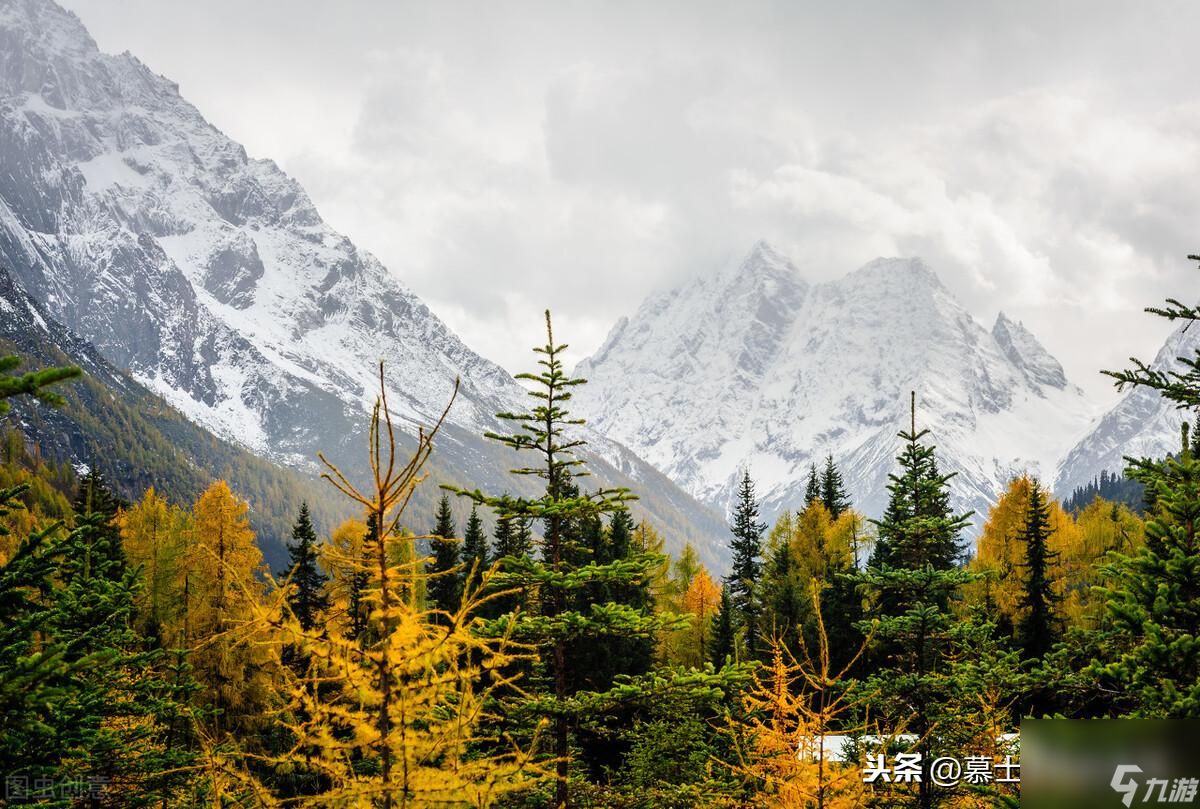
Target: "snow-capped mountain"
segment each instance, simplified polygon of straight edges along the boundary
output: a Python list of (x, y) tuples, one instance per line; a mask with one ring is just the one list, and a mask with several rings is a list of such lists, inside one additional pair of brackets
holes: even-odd
[[(275, 461), (310, 468), (317, 449), (346, 464), (361, 458), (365, 413), (374, 397), (377, 361), (385, 358), (392, 409), (410, 422), (427, 423), (446, 405), (455, 377), (463, 382), (438, 453), (461, 483), (519, 488), (505, 472), (514, 460), (482, 440), (482, 431), (497, 428), (492, 414), (524, 405), (526, 393), (504, 370), (473, 352), (385, 267), (324, 223), (303, 189), (269, 160), (250, 159), (242, 147), (209, 124), (172, 84), (129, 54), (102, 54), (77, 17), (48, 0), (0, 0), (0, 260), (49, 313), (196, 422)], [(709, 563), (720, 564), (726, 532), (719, 518), (693, 501), (631, 452), (591, 433), (597, 460), (597, 475), (611, 484), (636, 484), (645, 511), (676, 540), (688, 535)]]
[(943, 470), (959, 472), (952, 484), (958, 507), (975, 509), (977, 523), (1013, 473), (1028, 471), (1049, 481), (1059, 458), (1086, 427), (1093, 412), (1079, 389), (1068, 382), (1061, 366), (1025, 327), (1001, 314), (989, 333), (957, 301), (920, 259), (878, 259), (836, 281), (810, 284), (790, 261), (762, 242), (739, 264), (646, 300), (634, 316), (618, 322), (602, 347), (575, 370), (593, 382), (577, 394), (583, 411), (596, 427), (630, 447), (700, 499), (719, 507), (728, 505), (739, 470), (748, 464), (768, 514), (800, 505), (810, 465), (831, 453), (842, 469), (857, 507), (876, 516), (886, 502), (885, 484), (901, 442), (895, 434), (910, 424), (910, 391), (917, 391), (917, 427), (931, 429)]
[[(1181, 439), (1180, 428), (1183, 422), (1193, 422), (1194, 414), (1180, 410), (1156, 391), (1141, 386), (1128, 390), (1114, 406), (1100, 418), (1081, 440), (1066, 454), (1059, 465), (1055, 492), (1062, 497), (1069, 496), (1075, 489), (1092, 481), (1101, 471), (1120, 472), (1126, 467), (1125, 456), (1159, 458), (1179, 451)], [(1170, 334), (1150, 366), (1157, 370), (1182, 370), (1178, 358), (1193, 358), (1200, 349), (1200, 329), (1185, 321)]]

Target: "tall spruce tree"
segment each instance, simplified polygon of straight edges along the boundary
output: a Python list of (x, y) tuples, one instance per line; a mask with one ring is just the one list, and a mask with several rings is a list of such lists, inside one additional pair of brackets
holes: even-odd
[(575, 481), (587, 474), (574, 452), (586, 442), (567, 433), (584, 422), (566, 411), (572, 388), (585, 382), (566, 374), (560, 357), (567, 346), (555, 342), (549, 315), (546, 311), (547, 343), (535, 349), (543, 370), (516, 376), (533, 384), (530, 396), (536, 400), (528, 412), (501, 412), (498, 417), (517, 426), (516, 432), (484, 434), (517, 452), (533, 453), (539, 463), (514, 469), (513, 474), (541, 479), (545, 489), (539, 498), (486, 495), (480, 491), (451, 490), (491, 509), (501, 518), (540, 520), (543, 528), (541, 560), (508, 557), (494, 580), (499, 587), (538, 588), (542, 595), (536, 611), (500, 617), (496, 624), (537, 648), (550, 693), (520, 700), (511, 710), (545, 716), (550, 722), (551, 747), (557, 778), (552, 805), (563, 808), (568, 804), (572, 729), (643, 693), (630, 682), (605, 692), (571, 693), (567, 654), (569, 644), (590, 637), (654, 637), (664, 626), (664, 619), (620, 603), (591, 603), (586, 612), (571, 609), (579, 593), (597, 583), (631, 586), (646, 579), (659, 560), (642, 554), (607, 563), (571, 564), (578, 553), (578, 523), (621, 510), (632, 495), (624, 488), (606, 488), (580, 494)]
[(129, 505), (115, 495), (106, 477), (93, 461), (86, 473), (79, 480), (78, 490), (72, 508), (79, 519), (96, 514), (96, 530), (86, 536), (96, 544), (93, 552), (103, 555), (113, 563), (105, 568), (117, 579), (123, 576), (126, 563), (119, 527), (115, 521), (118, 513)]
[[(54, 591), (53, 574), (67, 552), (66, 543), (55, 541), (61, 526), (61, 521), (19, 538), (16, 548), (0, 566), (0, 760), (14, 771), (23, 767), (19, 755), (29, 755), (28, 735), (45, 731), (48, 727), (42, 718), (47, 707), (62, 696), (61, 679), (90, 666), (93, 660), (76, 655), (69, 661), (66, 643), (43, 636), (42, 630), (54, 608), (42, 595)], [(63, 404), (62, 397), (46, 389), (51, 385), (79, 375), (79, 369), (50, 369), (14, 377), (10, 372), (22, 363), (15, 355), (0, 357), (0, 416), (9, 411), (7, 399), (26, 394), (54, 407)], [(28, 482), (0, 489), (0, 519), (27, 509), (21, 499), (32, 488)], [(7, 539), (11, 531), (0, 521), (0, 539)]]
[(726, 580), (737, 619), (737, 629), (743, 633), (747, 659), (754, 659), (764, 648), (762, 635), (760, 595), (758, 586), (762, 573), (762, 549), (763, 534), (768, 526), (758, 520), (759, 508), (754, 493), (754, 485), (747, 468), (743, 474), (730, 528), (733, 538), (730, 544), (732, 560), (730, 572)]
[(1050, 650), (1060, 634), (1053, 608), (1062, 599), (1055, 590), (1049, 575), (1050, 568), (1059, 554), (1050, 550), (1048, 543), (1051, 534), (1049, 505), (1037, 479), (1032, 479), (1025, 520), (1020, 534), (1025, 548), (1025, 573), (1024, 590), (1020, 604), (1026, 610), (1018, 626), (1018, 635), (1025, 659), (1041, 661)]
[(458, 543), (455, 539), (456, 531), (448, 495), (443, 494), (440, 500), (431, 542), (433, 558), (426, 568), (428, 573), (427, 590), (432, 608), (448, 615), (457, 611), (462, 597), (462, 576), (458, 558), (459, 554)]
[[(94, 511), (78, 518), (77, 525), (63, 540), (66, 547), (56, 576), (59, 584), (54, 593), (54, 607), (41, 630), (66, 646), (65, 662), (79, 659), (88, 663), (59, 684), (64, 693), (47, 715), (52, 718), (52, 732), (39, 740), (27, 740), (29, 749), (43, 764), (58, 768), (60, 778), (86, 778), (119, 786), (130, 793), (119, 800), (127, 806), (165, 805), (188, 780), (182, 771), (194, 758), (183, 730), (190, 720), (184, 704), (197, 688), (183, 668), (170, 673), (169, 655), (163, 650), (150, 648), (133, 629), (137, 597), (143, 585), (139, 572), (102, 550), (110, 519)], [(87, 773), (76, 770), (83, 761)]]
[(1157, 461), (1145, 459), (1134, 460), (1127, 473), (1154, 491), (1155, 505), (1146, 523), (1147, 542), (1137, 553), (1119, 555), (1101, 571), (1112, 583), (1101, 589), (1109, 619), (1110, 632), (1103, 654), (1090, 670), (1129, 698), (1122, 710), (1135, 716), (1152, 717), (1200, 718), (1200, 460), (1191, 454), (1185, 422), (1179, 456)]
[[(24, 778), (29, 785), (46, 784), (58, 794), (87, 788), (89, 779), (121, 785), (122, 793), (102, 796), (128, 806), (173, 805), (179, 801), (192, 756), (176, 732), (191, 683), (183, 667), (168, 681), (160, 673), (170, 667), (162, 651), (148, 649), (132, 629), (141, 582), (139, 572), (127, 566), (113, 522), (115, 501), (105, 486), (100, 488), (112, 501), (102, 505), (93, 500), (76, 503), (77, 526), (67, 534), (60, 521), (25, 535), (0, 566), (0, 757), (7, 777)], [(0, 415), (7, 411), (9, 398), (26, 394), (51, 407), (63, 404), (63, 398), (46, 387), (81, 375), (79, 368), (54, 368), (15, 377), (8, 373), (20, 364), (17, 357), (0, 357)], [(25, 484), (0, 488), (0, 519), (25, 508), (20, 499), (31, 487)], [(0, 522), (0, 537), (8, 536), (8, 529)]]
[(732, 659), (735, 653), (736, 642), (735, 617), (735, 611), (728, 584), (721, 587), (720, 600), (709, 651), (709, 658), (715, 666), (723, 666)]
[(306, 501), (302, 502), (288, 547), (289, 559), (286, 575), (294, 588), (288, 599), (291, 608), (302, 628), (307, 631), (315, 627), (331, 606), (326, 588), (328, 577), (319, 567), (317, 559), (317, 539)]
[(510, 516), (505, 518), (498, 519), (494, 534), (495, 546), (495, 553), (498, 560), (507, 557), (527, 557), (533, 552), (533, 540), (530, 523), (527, 519), (521, 519)]
[(461, 555), (461, 562), (463, 569), (463, 576), (464, 588), (469, 591), (478, 584), (483, 571), (488, 564), (488, 555), (487, 538), (477, 506), (473, 504), (464, 533)]
[(835, 520), (851, 506), (850, 501), (845, 489), (842, 475), (834, 463), (833, 455), (827, 455), (826, 461), (820, 480), (821, 501), (830, 513), (832, 519)]
[(801, 512), (810, 505), (813, 501), (820, 500), (822, 495), (820, 481), (820, 477), (815, 463), (810, 465), (810, 470), (806, 486), (804, 498), (804, 502), (801, 508), (796, 511)]
[[(505, 560), (511, 558), (515, 560), (527, 559), (533, 551), (533, 541), (529, 520), (510, 516), (497, 518), (494, 534), (495, 558), (502, 570), (510, 563)], [(483, 606), (488, 616), (493, 618), (518, 609), (525, 610), (528, 605), (528, 592), (521, 588), (519, 591), (498, 595)]]
[(807, 611), (801, 588), (801, 583), (793, 562), (789, 538), (785, 536), (772, 549), (765, 567), (763, 582), (764, 597), (767, 620), (765, 630), (768, 640), (773, 643), (780, 643), (793, 654), (800, 654), (800, 633)]
[(939, 474), (933, 446), (921, 443), (930, 431), (916, 429), (915, 391), (912, 395), (912, 420), (910, 429), (899, 434), (905, 446), (897, 459), (900, 471), (889, 475), (890, 499), (882, 519), (875, 521), (879, 536), (872, 562), (858, 578), (862, 590), (873, 600), (874, 618), (863, 623), (864, 632), (872, 632), (875, 671), (867, 685), (877, 696), (878, 715), (893, 728), (903, 727), (918, 738), (914, 749), (921, 754), (923, 771), (918, 794), (918, 806), (927, 809), (940, 799), (928, 769), (939, 754), (954, 755), (945, 742), (954, 720), (944, 712), (952, 700), (954, 685), (946, 666), (956, 622), (950, 611), (951, 595), (972, 577), (958, 568), (958, 533), (968, 524), (969, 514), (955, 515), (950, 508), (948, 482), (952, 476)]

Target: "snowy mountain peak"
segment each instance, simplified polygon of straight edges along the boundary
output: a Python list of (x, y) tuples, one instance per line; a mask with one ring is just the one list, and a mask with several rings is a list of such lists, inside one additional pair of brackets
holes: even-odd
[(790, 260), (779, 252), (765, 240), (758, 240), (740, 264), (739, 273), (746, 273), (795, 274), (798, 272)]
[(997, 344), (1013, 364), (1022, 370), (1030, 381), (1036, 384), (1062, 389), (1068, 384), (1063, 368), (1021, 322), (1012, 320), (1000, 311), (992, 329), (992, 335)]
[[(946, 470), (960, 472), (953, 482), (959, 505), (986, 515), (986, 507), (1013, 474), (1028, 470), (1050, 479), (1056, 459), (1092, 416), (1079, 390), (1065, 383), (1060, 367), (1022, 326), (1007, 323), (996, 338), (962, 307), (927, 264), (919, 258), (879, 258), (841, 278), (810, 286), (784, 256), (756, 245), (737, 274), (721, 284), (702, 279), (653, 297), (613, 331), (600, 352), (579, 366), (592, 383), (576, 395), (582, 412), (600, 429), (632, 448), (693, 494), (717, 507), (727, 506), (740, 467), (753, 467), (768, 515), (800, 503), (809, 465), (831, 452), (843, 468), (856, 502), (869, 514), (879, 514), (897, 446), (896, 432), (908, 425), (908, 391), (917, 390), (920, 423), (931, 428)], [(1036, 417), (1043, 431), (1018, 428)]]
[(937, 292), (948, 294), (937, 273), (918, 257), (878, 257), (846, 276), (842, 281), (864, 288), (871, 288), (886, 294), (902, 294), (907, 296), (928, 295)]
[(764, 240), (759, 240), (741, 260), (729, 263), (713, 276), (699, 278), (694, 284), (708, 290), (705, 294), (723, 297), (728, 295), (743, 296), (748, 294), (772, 296), (782, 287), (791, 288), (805, 288), (807, 283), (793, 263)]
[(47, 0), (0, 0), (0, 29), (3, 33), (6, 47), (2, 52), (9, 54), (19, 53), (18, 45), (50, 55), (79, 55), (98, 51), (97, 45), (75, 13)]

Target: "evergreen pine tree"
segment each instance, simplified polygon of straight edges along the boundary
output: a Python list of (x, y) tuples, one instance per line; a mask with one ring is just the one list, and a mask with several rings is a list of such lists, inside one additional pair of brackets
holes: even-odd
[(873, 567), (887, 565), (895, 568), (915, 570), (928, 566), (935, 570), (947, 571), (956, 567), (960, 556), (958, 534), (968, 523), (970, 514), (953, 515), (950, 507), (948, 482), (954, 475), (941, 475), (938, 470), (933, 446), (925, 446), (920, 441), (930, 433), (927, 429), (917, 432), (915, 425), (915, 392), (912, 397), (913, 421), (912, 430), (898, 434), (906, 445), (897, 460), (902, 472), (898, 475), (890, 473), (888, 489), (891, 495), (883, 518), (871, 521), (877, 526), (878, 535), (872, 558)]
[(1100, 659), (1091, 670), (1129, 698), (1124, 710), (1135, 716), (1200, 718), (1200, 460), (1191, 454), (1185, 422), (1180, 457), (1156, 461), (1145, 459), (1133, 461), (1128, 473), (1154, 491), (1155, 506), (1146, 523), (1147, 543), (1136, 553), (1118, 555), (1101, 573), (1113, 582), (1100, 590), (1106, 602), (1111, 632)]
[(297, 519), (292, 531), (292, 540), (288, 543), (289, 561), (286, 576), (291, 582), (294, 588), (288, 599), (293, 612), (303, 629), (307, 631), (316, 626), (330, 606), (326, 585), (328, 577), (318, 566), (316, 550), (316, 535), (310, 516), (307, 503), (302, 503)]
[(773, 548), (767, 561), (763, 582), (764, 598), (767, 617), (765, 630), (767, 639), (785, 647), (793, 654), (799, 654), (799, 635), (806, 611), (800, 590), (800, 582), (792, 560), (790, 544), (785, 538)]
[(546, 315), (547, 343), (537, 349), (542, 372), (517, 376), (534, 384), (530, 394), (536, 401), (529, 411), (500, 413), (498, 417), (519, 427), (511, 434), (487, 433), (489, 437), (516, 451), (536, 454), (539, 464), (514, 469), (515, 474), (539, 478), (546, 488), (539, 498), (486, 495), (479, 491), (454, 491), (492, 509), (499, 518), (538, 519), (543, 525), (541, 560), (508, 557), (494, 580), (497, 587), (539, 588), (541, 596), (535, 610), (497, 618), (495, 631), (511, 631), (514, 637), (538, 648), (542, 669), (548, 676), (548, 694), (517, 697), (508, 715), (524, 713), (548, 717), (557, 779), (552, 805), (560, 808), (568, 804), (572, 729), (582, 721), (593, 723), (634, 698), (646, 696), (645, 690), (631, 681), (609, 690), (572, 693), (568, 647), (599, 637), (653, 638), (668, 620), (616, 602), (591, 602), (586, 611), (572, 608), (580, 603), (580, 595), (601, 583), (610, 587), (632, 586), (647, 579), (651, 568), (662, 562), (643, 553), (607, 563), (595, 561), (577, 566), (583, 522), (621, 510), (632, 496), (626, 489), (606, 489), (580, 494), (576, 482), (585, 473), (574, 453), (585, 442), (566, 433), (583, 422), (569, 417), (567, 409), (572, 387), (585, 383), (566, 374), (560, 357), (566, 346), (555, 343), (548, 311)]
[[(24, 537), (0, 567), (0, 758), (7, 775), (51, 785), (54, 791), (80, 790), (90, 777), (120, 785), (123, 794), (109, 796), (128, 806), (175, 805), (192, 757), (173, 733), (191, 682), (183, 675), (172, 683), (161, 678), (162, 652), (147, 651), (132, 628), (141, 583), (138, 572), (126, 566), (113, 516), (115, 498), (108, 504), (77, 503), (77, 528), (64, 535), (59, 521)], [(8, 372), (19, 365), (18, 357), (0, 357), (0, 416), (9, 409), (6, 399), (27, 394), (52, 407), (64, 401), (47, 386), (81, 375), (79, 368), (54, 368), (15, 377)], [(0, 489), (0, 519), (24, 508), (19, 499), (31, 488), (24, 484)], [(0, 521), (0, 539), (9, 531)], [(112, 495), (103, 485), (100, 493)]]
[(876, 618), (863, 624), (864, 632), (873, 631), (875, 672), (867, 684), (878, 696), (878, 715), (893, 727), (903, 727), (918, 738), (914, 749), (921, 754), (923, 769), (917, 804), (927, 809), (937, 801), (937, 789), (930, 779), (929, 766), (941, 753), (952, 754), (945, 740), (954, 720), (945, 713), (955, 689), (946, 664), (956, 623), (949, 609), (952, 594), (972, 576), (956, 568), (959, 532), (967, 525), (969, 514), (954, 515), (949, 504), (948, 476), (938, 472), (933, 446), (921, 444), (929, 430), (916, 430), (914, 392), (912, 396), (912, 428), (898, 435), (905, 443), (898, 460), (901, 472), (889, 476), (890, 501), (881, 520), (876, 521), (879, 537), (872, 563), (858, 578), (862, 589), (872, 598)]
[(119, 512), (129, 506), (114, 494), (105, 476), (93, 463), (79, 481), (78, 491), (72, 507), (79, 518), (97, 515), (96, 530), (87, 534), (96, 544), (93, 552), (104, 556), (114, 564), (105, 567), (116, 578), (123, 577), (126, 560), (121, 540), (119, 527), (115, 521)]
[(803, 506), (797, 511), (802, 511), (810, 505), (814, 500), (820, 500), (822, 495), (820, 481), (820, 477), (815, 463), (810, 465), (810, 470), (805, 491)]
[(731, 569), (726, 581), (737, 619), (737, 628), (744, 633), (744, 645), (748, 659), (754, 659), (763, 648), (760, 623), (761, 607), (759, 600), (758, 586), (762, 571), (762, 537), (767, 525), (758, 521), (758, 505), (754, 495), (754, 486), (747, 468), (743, 475), (730, 529), (733, 536), (730, 545), (732, 558)]
[(832, 455), (828, 455), (824, 469), (821, 476), (820, 485), (821, 494), (820, 499), (834, 520), (838, 519), (842, 513), (850, 507), (850, 501), (845, 489), (841, 473), (834, 464)]
[[(142, 586), (139, 572), (105, 552), (102, 537), (112, 525), (102, 513), (93, 512), (83, 516), (67, 536), (52, 611), (41, 630), (66, 646), (65, 662), (88, 661), (62, 685), (65, 693), (49, 714), (54, 719), (53, 734), (29, 746), (44, 762), (55, 761), (60, 777), (89, 778), (129, 791), (121, 802), (131, 806), (162, 805), (187, 782), (180, 769), (191, 762), (192, 756), (183, 733), (189, 719), (185, 703), (196, 687), (183, 670), (170, 677), (167, 652), (148, 648), (132, 628), (137, 610), (135, 600)], [(77, 762), (85, 762), (87, 773), (74, 771)]]
[(714, 626), (709, 655), (710, 659), (715, 666), (724, 665), (734, 657), (736, 641), (735, 626), (735, 612), (729, 586), (725, 585), (721, 589), (720, 602)]
[[(1139, 716), (1200, 717), (1200, 484), (1200, 464), (1184, 421), (1179, 456), (1159, 460), (1126, 458), (1130, 465), (1127, 474), (1145, 485), (1147, 506), (1146, 545), (1134, 554), (1120, 555), (1103, 571), (1114, 583), (1102, 589), (1112, 628), (1111, 641), (1105, 645), (1105, 658), (1092, 666), (1092, 674), (1108, 679), (1132, 698), (1128, 711)], [(1116, 379), (1118, 390), (1127, 385), (1152, 389), (1179, 407), (1200, 411), (1200, 350), (1187, 357), (1178, 357), (1178, 367), (1161, 371), (1135, 358), (1133, 369), (1103, 372)], [(1164, 306), (1147, 308), (1153, 314), (1194, 325), (1200, 318), (1200, 307), (1189, 307), (1172, 298)], [(1200, 262), (1200, 256), (1192, 255), (1188, 259)]]
[(533, 549), (532, 535), (528, 521), (510, 516), (498, 519), (494, 535), (495, 543), (495, 555), (498, 560), (508, 557), (520, 558), (529, 556)]
[[(528, 559), (532, 551), (532, 536), (528, 520), (510, 516), (505, 516), (497, 519), (494, 535), (495, 559), (501, 570), (505, 569), (510, 558), (518, 561)], [(500, 595), (484, 605), (484, 612), (490, 617), (494, 618), (518, 609), (524, 610), (528, 607), (527, 592), (523, 589), (515, 592)]]
[(1035, 478), (1031, 486), (1025, 521), (1021, 535), (1026, 549), (1024, 593), (1020, 604), (1026, 611), (1018, 627), (1018, 634), (1025, 658), (1041, 661), (1050, 650), (1059, 635), (1052, 607), (1062, 599), (1054, 590), (1049, 574), (1049, 569), (1059, 554), (1049, 549), (1048, 541), (1051, 534), (1049, 506), (1038, 482)]
[(430, 577), (426, 585), (432, 608), (446, 614), (453, 614), (459, 607), (462, 595), (462, 571), (458, 567), (458, 542), (454, 539), (456, 532), (448, 495), (443, 494), (440, 500), (434, 529), (432, 533), (431, 549), (433, 553), (433, 560), (426, 566)]
[(488, 552), (486, 532), (484, 530), (482, 520), (478, 513), (477, 507), (473, 503), (464, 534), (461, 557), (461, 562), (463, 569), (464, 587), (468, 592), (479, 583), (482, 574), (488, 563)]

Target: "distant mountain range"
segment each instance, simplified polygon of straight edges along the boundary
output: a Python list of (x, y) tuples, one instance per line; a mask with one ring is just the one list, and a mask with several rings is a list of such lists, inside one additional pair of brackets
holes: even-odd
[[(1048, 484), (1079, 485), (1105, 469), (1121, 469), (1120, 451), (1130, 444), (1101, 421), (1084, 444), (1107, 441), (1107, 455), (1074, 448), (1099, 413), (1030, 331), (1001, 312), (989, 331), (956, 301), (929, 266), (917, 258), (878, 259), (838, 280), (812, 284), (787, 258), (760, 241), (740, 263), (647, 299), (632, 317), (620, 319), (598, 351), (575, 369), (594, 383), (579, 394), (582, 408), (593, 424), (662, 469), (690, 493), (719, 510), (729, 506), (740, 469), (748, 466), (771, 515), (801, 505), (809, 468), (831, 454), (843, 470), (853, 501), (869, 515), (880, 515), (885, 504), (887, 478), (901, 445), (896, 433), (910, 425), (909, 391), (917, 391), (916, 426), (930, 429), (944, 471), (958, 473), (951, 484), (957, 508), (975, 510), (977, 526), (1013, 474), (1031, 473)], [(1155, 425), (1143, 425), (1148, 434), (1163, 432)], [(1142, 425), (1138, 411), (1128, 421)], [(1156, 398), (1142, 393), (1133, 402)]]

